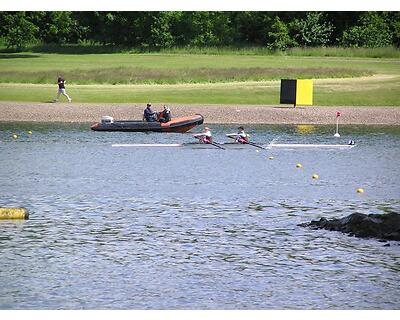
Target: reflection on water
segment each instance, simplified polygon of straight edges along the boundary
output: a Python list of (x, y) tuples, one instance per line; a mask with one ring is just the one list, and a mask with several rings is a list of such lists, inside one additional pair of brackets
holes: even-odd
[[(113, 143), (153, 143), (190, 142), (191, 134), (158, 134), (100, 133), (90, 132), (87, 125), (51, 124), (0, 124), (0, 206), (24, 206), (30, 210), (31, 219), (27, 221), (0, 221), (0, 309), (346, 309), (397, 309), (400, 305), (398, 280), (400, 271), (400, 246), (393, 241), (389, 248), (379, 241), (353, 238), (339, 233), (298, 227), (300, 223), (323, 217), (341, 217), (355, 212), (370, 213), (399, 212), (400, 206), (398, 178), (399, 127), (342, 127), (340, 140), (333, 139), (332, 127), (320, 126), (300, 132), (295, 126), (248, 126), (254, 142), (265, 143), (274, 139), (283, 142), (327, 143), (354, 140), (359, 144), (351, 150), (316, 151), (312, 150), (211, 150), (110, 148)], [(225, 141), (225, 133), (234, 132), (235, 126), (213, 126), (216, 141)], [(367, 191), (360, 195), (354, 191), (361, 186)], [(318, 173), (321, 179), (311, 180), (312, 173)], [(18, 140), (11, 137), (13, 133), (19, 134)], [(302, 163), (303, 169), (296, 168), (296, 163)]]

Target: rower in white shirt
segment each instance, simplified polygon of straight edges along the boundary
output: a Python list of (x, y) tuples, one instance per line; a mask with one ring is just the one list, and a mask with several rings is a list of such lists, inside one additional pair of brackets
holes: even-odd
[(249, 138), (247, 134), (245, 132), (243, 127), (241, 125), (238, 129), (238, 133), (226, 134), (226, 136), (227, 136), (234, 139), (236, 143), (247, 144), (249, 143)]
[(197, 134), (193, 134), (193, 137), (199, 140), (200, 143), (212, 144), (212, 135), (211, 130), (207, 127), (205, 127), (203, 131), (203, 132)]

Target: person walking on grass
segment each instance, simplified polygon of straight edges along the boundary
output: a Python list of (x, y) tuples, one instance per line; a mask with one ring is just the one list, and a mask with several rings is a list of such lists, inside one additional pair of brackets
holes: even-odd
[(53, 101), (56, 102), (57, 102), (61, 94), (62, 94), (67, 97), (68, 101), (68, 102), (72, 102), (72, 100), (68, 95), (66, 92), (65, 85), (66, 81), (61, 77), (58, 77), (58, 89), (57, 98)]

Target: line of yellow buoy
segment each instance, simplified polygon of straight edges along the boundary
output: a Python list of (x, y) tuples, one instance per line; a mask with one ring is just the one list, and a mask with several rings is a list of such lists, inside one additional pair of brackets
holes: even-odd
[[(19, 135), (14, 133), (12, 136), (13, 139), (18, 139), (19, 137)], [(27, 133), (30, 135), (34, 134), (33, 133), (30, 129)]]
[[(29, 213), (27, 209), (23, 208), (10, 208), (0, 207), (0, 220), (10, 220), (8, 219), (22, 220), (29, 219)], [(19, 137), (15, 132), (12, 136), (13, 139), (18, 139)], [(34, 133), (30, 129), (27, 133), (30, 135)]]
[[(318, 180), (319, 179), (319, 175), (316, 173), (315, 173), (310, 177), (314, 180)], [(357, 188), (356, 191), (358, 193), (364, 193), (364, 189), (362, 188)], [(296, 168), (300, 168), (299, 169), (303, 167), (301, 163), (297, 163), (296, 166)], [(274, 158), (273, 156), (269, 156), (268, 158), (269, 160), (273, 160)], [(258, 150), (257, 151), (258, 153)]]

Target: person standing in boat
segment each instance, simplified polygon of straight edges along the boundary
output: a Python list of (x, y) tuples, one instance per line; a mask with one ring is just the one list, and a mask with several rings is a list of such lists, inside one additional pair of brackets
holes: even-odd
[(143, 117), (143, 121), (152, 122), (158, 121), (157, 120), (157, 114), (152, 110), (151, 105), (150, 103), (147, 103), (146, 109), (144, 111)]
[(54, 102), (57, 102), (61, 94), (62, 94), (67, 97), (68, 101), (68, 102), (72, 102), (72, 100), (68, 95), (66, 92), (65, 85), (66, 81), (61, 77), (58, 77), (58, 91), (56, 99), (55, 98)]
[(245, 132), (243, 127), (241, 125), (238, 129), (238, 133), (234, 134), (227, 134), (227, 136), (235, 140), (236, 143), (247, 144), (249, 143), (249, 138), (247, 134)]
[(211, 130), (207, 127), (205, 127), (202, 133), (195, 134), (192, 136), (198, 139), (200, 143), (210, 144), (213, 142)]
[(165, 123), (171, 121), (171, 112), (169, 107), (165, 105), (164, 104), (164, 108), (163, 110), (160, 114), (160, 116), (159, 121), (163, 123)]

